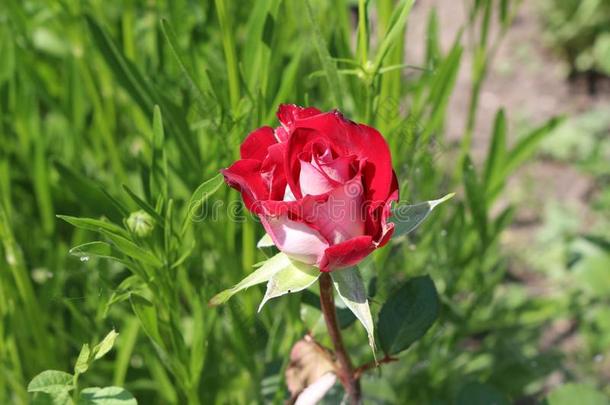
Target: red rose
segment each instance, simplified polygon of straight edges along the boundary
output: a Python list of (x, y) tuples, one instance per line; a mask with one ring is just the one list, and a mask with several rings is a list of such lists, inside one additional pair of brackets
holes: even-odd
[(373, 128), (347, 120), (337, 111), (323, 113), (314, 108), (304, 108), (294, 105), (281, 105), (277, 114), (281, 124), (279, 128), (262, 127), (249, 134), (241, 146), (241, 159), (222, 171), (227, 183), (241, 192), (246, 207), (257, 215), (278, 249), (293, 259), (313, 265), (326, 272), (356, 264), (377, 248), (388, 242), (395, 226), (388, 222), (391, 202), (398, 200), (398, 183), (392, 167), (390, 149), (381, 134)]

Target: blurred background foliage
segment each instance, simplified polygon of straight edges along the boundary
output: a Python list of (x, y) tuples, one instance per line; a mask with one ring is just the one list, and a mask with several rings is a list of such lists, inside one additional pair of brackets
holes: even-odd
[(603, 0), (586, 0), (582, 1), (566, 0), (548, 0), (543, 3), (544, 20), (547, 27), (546, 35), (550, 43), (566, 56), (574, 73), (596, 73), (610, 75), (610, 14), (610, 4)]
[[(430, 274), (441, 297), (440, 317), (426, 336), (400, 355), (400, 361), (368, 374), (362, 381), (367, 403), (575, 403), (600, 403), (610, 392), (610, 311), (610, 219), (608, 109), (591, 109), (575, 116), (514, 126), (505, 110), (494, 111), (490, 132), (480, 133), (477, 128), (482, 90), (503, 37), (516, 23), (520, 1), (466, 0), (463, 26), (449, 43), (441, 42), (443, 26), (434, 7), (425, 17), (425, 37), (407, 37), (411, 1), (210, 1), (4, 1), (0, 7), (0, 292), (0, 403), (28, 403), (27, 383), (43, 369), (71, 369), (83, 343), (97, 343), (114, 327), (119, 333), (115, 348), (80, 378), (88, 386), (123, 385), (142, 403), (281, 403), (288, 397), (284, 377), (291, 346), (309, 330), (324, 344), (328, 344), (315, 304), (317, 291), (283, 297), (255, 314), (263, 290), (254, 287), (221, 308), (206, 308), (208, 298), (244, 277), (265, 254), (254, 249), (263, 229), (241, 209), (238, 194), (223, 186), (196, 214), (189, 210), (194, 190), (237, 156), (239, 144), (249, 131), (261, 125), (276, 125), (275, 112), (281, 102), (340, 109), (348, 118), (378, 127), (390, 144), (401, 187), (401, 201), (426, 201), (456, 190), (459, 197), (440, 207), (418, 231), (376, 253), (362, 265), (374, 314), (401, 282), (419, 275)], [(581, 2), (549, 1), (548, 32), (574, 69), (607, 72), (608, 2), (591, 0)], [(574, 167), (594, 179), (586, 213), (552, 198), (532, 199), (538, 184), (510, 186), (509, 177), (535, 157)], [(457, 140), (448, 138), (448, 107), (462, 66), (470, 70), (464, 123)], [(357, 364), (372, 360), (361, 325), (344, 322), (347, 344)], [(523, 208), (543, 213), (541, 223), (525, 247), (514, 249)], [(153, 219), (151, 232), (137, 232), (129, 215), (144, 210)], [(424, 55), (416, 64), (404, 57), (411, 43), (419, 43)], [(481, 156), (470, 156), (476, 139), (485, 139)], [(578, 351), (565, 347), (577, 339)]]

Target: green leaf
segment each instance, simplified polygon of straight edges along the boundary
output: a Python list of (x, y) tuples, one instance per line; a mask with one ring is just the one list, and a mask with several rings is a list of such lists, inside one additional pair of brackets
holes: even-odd
[(154, 208), (149, 204), (145, 201), (136, 195), (127, 185), (122, 185), (123, 189), (138, 206), (152, 217), (153, 217), (158, 225), (163, 228), (164, 224), (164, 220), (163, 219), (158, 212), (156, 212)]
[(480, 236), (483, 240), (487, 240), (487, 206), (483, 186), (479, 180), (475, 169), (470, 157), (466, 154), (463, 164), (463, 180), (466, 193), (466, 197), (475, 225), (477, 228)]
[(438, 14), (436, 9), (432, 8), (429, 13), (428, 18), (426, 30), (426, 67), (430, 68), (434, 68), (440, 58), (441, 53), (440, 48), (441, 50), (439, 39), (439, 27)]
[(220, 173), (203, 183), (195, 190), (191, 197), (187, 206), (187, 214), (184, 220), (182, 232), (184, 232), (187, 226), (193, 219), (199, 210), (211, 195), (217, 191), (224, 182), (224, 177)]
[(390, 23), (388, 29), (381, 42), (375, 59), (374, 70), (376, 73), (382, 65), (383, 61), (392, 45), (396, 43), (396, 39), (401, 33), (405, 25), (411, 9), (415, 1), (413, 0), (403, 0), (400, 5), (397, 6), (390, 20)]
[(3, 25), (0, 29), (0, 54), (3, 55), (4, 61), (0, 66), (0, 85), (11, 78), (15, 70), (16, 63), (15, 62), (16, 58), (15, 57), (15, 42), (11, 36), (11, 31), (8, 27), (8, 25)]
[(137, 290), (141, 290), (144, 283), (143, 279), (139, 276), (135, 275), (131, 275), (123, 280), (121, 282), (117, 288), (113, 292), (106, 304), (103, 317), (106, 317), (111, 306), (117, 303), (122, 302), (130, 298), (130, 295)]
[(304, 53), (304, 48), (295, 49), (295, 53), (292, 57), (288, 65), (283, 69), (283, 73), (281, 79), (281, 83), (276, 93), (267, 116), (266, 121), (272, 121), (275, 116), (277, 106), (286, 100), (291, 98), (296, 86), (297, 81), (302, 80), (299, 76), (300, 69), (302, 66), (301, 60)]
[(504, 110), (500, 109), (497, 113), (495, 119), (492, 140), (490, 144), (484, 172), (484, 182), (487, 193), (502, 184), (504, 180), (502, 173), (502, 168), (506, 155), (506, 119)]
[(269, 300), (289, 293), (301, 291), (307, 288), (317, 281), (320, 275), (320, 271), (318, 268), (291, 260), (290, 264), (276, 273), (269, 279), (266, 292), (259, 306), (258, 311), (260, 312), (265, 303)]
[(62, 391), (58, 392), (52, 393), (51, 394), (40, 392), (34, 394), (30, 405), (74, 405), (74, 400), (73, 402), (72, 396), (69, 391)]
[(113, 330), (109, 332), (103, 340), (97, 345), (93, 348), (94, 358), (96, 360), (101, 358), (112, 349), (116, 338), (119, 334)]
[(476, 382), (472, 382), (464, 385), (460, 390), (457, 396), (455, 403), (457, 405), (509, 405), (510, 403), (506, 396), (490, 385)]
[(165, 141), (165, 136), (162, 116), (161, 111), (158, 105), (155, 105), (153, 115), (153, 133), (151, 147), (152, 151), (150, 171), (149, 188), (153, 196), (160, 194), (164, 197), (167, 197), (167, 158), (163, 148)]
[(389, 355), (395, 354), (407, 349), (413, 343), (422, 337), (435, 321), (439, 311), (439, 299), (433, 281), (427, 276), (413, 278), (408, 281), (392, 294), (384, 304), (379, 314), (378, 331), (381, 346), (385, 353)]
[(451, 193), (439, 199), (424, 202), (412, 205), (399, 205), (392, 210), (392, 216), (389, 220), (395, 224), (394, 238), (405, 235), (416, 229), (428, 216), (431, 211), (437, 206), (453, 197), (456, 193)]
[(275, 25), (275, 17), (280, 2), (276, 0), (263, 0), (257, 2), (257, 7), (253, 7), (249, 16), (246, 26), (245, 44), (243, 44), (243, 55), (241, 59), (242, 64), (249, 67), (247, 71), (247, 83), (249, 88), (253, 90), (258, 86), (262, 89), (266, 89), (267, 74), (273, 39), (273, 33)]
[(367, 332), (369, 344), (375, 356), (374, 325), (368, 302), (364, 283), (356, 267), (349, 268), (337, 270), (331, 273), (332, 280), (335, 288), (338, 293), (340, 298), (362, 324), (365, 328)]
[(137, 405), (137, 401), (130, 392), (120, 387), (111, 386), (102, 388), (94, 387), (83, 389), (80, 394), (78, 405)]
[(131, 294), (129, 298), (132, 308), (139, 320), (145, 332), (153, 342), (163, 348), (164, 347), (164, 343), (159, 332), (157, 316), (157, 312), (153, 304), (142, 296), (135, 294)]
[(229, 99), (232, 111), (235, 115), (237, 111), (240, 98), (240, 83), (239, 70), (235, 42), (235, 33), (233, 27), (232, 14), (227, 9), (229, 5), (221, 0), (215, 0), (216, 12), (219, 24), (226, 62), (225, 67), (228, 81), (227, 86), (229, 90)]
[(65, 221), (78, 228), (96, 232), (100, 232), (100, 229), (104, 229), (115, 234), (124, 236), (128, 235), (126, 231), (113, 223), (104, 220), (100, 220), (91, 218), (83, 218), (61, 215), (57, 215), (57, 217)]
[(574, 404), (589, 405), (606, 405), (610, 404), (610, 399), (592, 386), (585, 384), (577, 384), (569, 383), (554, 390), (550, 393), (546, 401), (548, 405), (570, 405)]
[[(207, 73), (207, 69), (195, 70), (185, 62), (186, 58), (183, 56), (178, 44), (178, 40), (170, 24), (167, 19), (163, 18), (161, 20), (161, 25), (162, 31), (177, 62), (183, 74), (188, 81), (191, 89), (195, 90), (196, 95), (196, 99), (201, 106), (204, 106), (216, 98)], [(198, 70), (203, 76), (205, 88), (205, 92), (200, 86), (194, 75)]]
[(74, 247), (69, 250), (69, 254), (80, 258), (85, 261), (92, 257), (111, 258), (112, 249), (111, 245), (105, 242), (98, 241), (94, 241), (80, 245)]
[(73, 375), (62, 371), (52, 370), (46, 370), (34, 377), (28, 385), (27, 390), (29, 392), (42, 392), (50, 394), (58, 393), (71, 390), (74, 388), (73, 383)]
[(269, 234), (265, 234), (259, 241), (257, 244), (257, 248), (262, 248), (275, 246), (273, 241)]
[(145, 250), (126, 238), (111, 233), (104, 230), (100, 231), (110, 239), (121, 252), (135, 260), (137, 260), (155, 267), (162, 267), (163, 263), (153, 254), (149, 251)]
[(151, 81), (146, 80), (132, 62), (126, 58), (113, 40), (103, 27), (98, 24), (92, 16), (87, 14), (85, 16), (94, 45), (98, 49), (117, 80), (125, 89), (147, 116), (153, 115), (153, 106), (158, 103), (167, 114), (167, 120), (185, 161), (189, 163), (191, 168), (198, 168), (198, 159), (194, 151), (196, 150), (193, 139), (190, 135), (185, 121), (176, 113), (177, 107), (170, 103), (167, 98), (162, 97), (156, 89), (151, 85)]
[[(424, 145), (429, 142), (430, 137), (442, 126), (447, 106), (456, 82), (463, 52), (463, 48), (459, 40), (459, 36), (450, 52), (440, 65), (434, 72), (433, 78), (428, 95), (427, 104), (431, 106), (432, 111), (423, 131), (420, 137), (417, 141), (420, 145)], [(416, 116), (419, 116), (419, 107)]]
[(505, 173), (506, 174), (510, 173), (526, 160), (535, 152), (538, 145), (541, 140), (552, 132), (564, 119), (555, 117), (547, 121), (546, 123), (532, 131), (519, 140), (517, 144), (509, 153), (506, 160), (506, 165), (504, 169)]
[(138, 272), (137, 268), (132, 263), (125, 259), (113, 256), (112, 246), (105, 242), (98, 241), (94, 241), (74, 247), (69, 250), (69, 254), (80, 258), (81, 261), (86, 262), (92, 257), (98, 257), (96, 258), (111, 260), (121, 264), (134, 272)]
[(93, 212), (93, 216), (100, 215), (108, 216), (111, 220), (120, 221), (120, 219), (128, 214), (126, 208), (106, 191), (101, 184), (87, 177), (73, 168), (69, 167), (58, 161), (53, 162), (61, 178), (63, 187), (71, 191), (81, 204)]
[(94, 44), (103, 56), (117, 79), (140, 106), (147, 115), (152, 114), (153, 100), (152, 90), (148, 86), (146, 82), (139, 72), (125, 57), (105, 30), (97, 23), (93, 17), (89, 15), (85, 15), (91, 35)]
[(312, 37), (314, 46), (317, 52), (326, 75), (329, 87), (333, 96), (333, 101), (337, 106), (341, 105), (342, 97), (341, 81), (340, 80), (336, 65), (330, 54), (325, 40), (320, 30), (320, 25), (315, 18), (313, 9), (311, 5), (310, 0), (306, 0), (305, 3), (307, 11), (307, 15), (313, 33)]
[(223, 291), (214, 296), (209, 302), (208, 306), (216, 306), (224, 303), (230, 299), (236, 293), (250, 287), (270, 280), (274, 274), (292, 265), (291, 260), (283, 253), (278, 253), (278, 254), (262, 263), (262, 265), (236, 285), (229, 289)]
[[(570, 267), (571, 279), (574, 287), (591, 297), (598, 297), (602, 299), (610, 294), (610, 274), (608, 270), (610, 267), (610, 250), (605, 250), (603, 245), (597, 244), (590, 239), (582, 238), (577, 238), (572, 243), (570, 247), (571, 255), (578, 258)], [(598, 243), (604, 240), (597, 239)]]
[(74, 371), (75, 375), (81, 374), (87, 371), (89, 366), (89, 360), (91, 353), (90, 348), (88, 344), (84, 344), (82, 347), (74, 367)]

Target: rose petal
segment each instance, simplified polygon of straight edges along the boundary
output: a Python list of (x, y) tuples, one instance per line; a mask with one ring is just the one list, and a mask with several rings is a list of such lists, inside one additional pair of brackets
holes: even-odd
[(260, 215), (261, 221), (265, 229), (272, 239), (278, 249), (293, 259), (309, 264), (318, 264), (322, 258), (326, 249), (329, 245), (319, 232), (313, 229), (304, 223), (291, 220), (287, 214), (277, 217)]
[(240, 147), (240, 154), (242, 159), (253, 159), (261, 161), (264, 160), (268, 152), (268, 148), (272, 145), (277, 143), (276, 138), (275, 140), (273, 129), (267, 126), (266, 127), (262, 127), (250, 133), (243, 142)]
[[(294, 130), (288, 141), (288, 146), (286, 160), (286, 173), (292, 188), (291, 178), (298, 178), (298, 154), (302, 152), (305, 146), (313, 142), (326, 143), (340, 156), (355, 155), (359, 158), (367, 161), (364, 171), (365, 188), (367, 192), (366, 199), (377, 205), (382, 205), (389, 195), (393, 174), (390, 151), (386, 141), (380, 133), (373, 128), (347, 120), (338, 112), (336, 111), (299, 119), (294, 122)], [(300, 194), (295, 193), (298, 199)]]
[(353, 179), (344, 185), (337, 187), (330, 192), (325, 202), (315, 202), (305, 206), (305, 221), (315, 226), (325, 238), (333, 244), (338, 244), (354, 237), (363, 235), (365, 230), (364, 213), (362, 212), (363, 198), (363, 189), (360, 177)]
[(261, 175), (268, 186), (269, 194), (269, 199), (274, 200), (278, 200), (283, 199), (287, 183), (284, 168), (285, 144), (277, 143), (268, 148), (267, 156), (263, 162), (261, 168)]
[(324, 272), (329, 272), (340, 268), (353, 266), (359, 262), (375, 250), (376, 247), (372, 240), (371, 236), (366, 235), (357, 237), (336, 245), (331, 246), (326, 249), (324, 256), (320, 264), (320, 270)]
[(278, 107), (277, 116), (281, 124), (281, 126), (276, 129), (275, 134), (276, 137), (279, 142), (286, 142), (290, 136), (294, 127), (294, 123), (297, 119), (304, 118), (320, 114), (321, 111), (312, 107), (305, 108), (292, 104), (283, 104)]
[(394, 232), (394, 223), (389, 223), (388, 220), (392, 214), (391, 210), (392, 202), (398, 201), (399, 197), (399, 193), (398, 182), (395, 174), (394, 173), (392, 187), (391, 185), (392, 192), (385, 204), (382, 210), (381, 223), (382, 232), (381, 236), (377, 242), (377, 246), (380, 247), (384, 246), (391, 238), (391, 237)]
[(338, 184), (318, 168), (312, 164), (301, 160), (300, 165), (299, 185), (302, 196), (311, 195), (319, 195), (324, 194), (332, 190)]
[(336, 182), (343, 183), (347, 182), (350, 178), (350, 169), (353, 163), (357, 158), (353, 155), (349, 156), (343, 156), (331, 161), (325, 163), (320, 161), (316, 162), (318, 168), (325, 174)]
[(237, 161), (227, 169), (221, 170), (226, 182), (232, 187), (241, 192), (242, 198), (247, 208), (253, 212), (257, 212), (258, 208), (256, 202), (259, 200), (266, 200), (268, 197), (268, 188), (260, 174), (260, 161), (249, 159), (243, 159)]
[(387, 143), (381, 134), (373, 128), (361, 124), (357, 126), (361, 129), (360, 144), (360, 154), (357, 155), (362, 158), (366, 158), (367, 164), (363, 171), (363, 177), (365, 180), (365, 187), (368, 191), (366, 198), (372, 203), (378, 202), (382, 205), (389, 194), (394, 175), (392, 167), (390, 150)]
[(294, 104), (283, 104), (278, 107), (277, 116), (281, 124), (287, 129), (291, 128), (296, 120), (313, 116), (321, 114), (321, 111), (313, 107), (308, 107), (306, 108), (298, 106)]

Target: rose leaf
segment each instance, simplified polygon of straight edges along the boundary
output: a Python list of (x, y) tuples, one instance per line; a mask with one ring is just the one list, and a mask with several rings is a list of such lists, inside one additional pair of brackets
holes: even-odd
[(392, 210), (392, 218), (390, 219), (395, 225), (394, 238), (408, 234), (417, 228), (427, 217), (432, 210), (437, 206), (453, 197), (456, 193), (451, 193), (439, 199), (424, 202), (411, 205), (399, 205)]
[(389, 298), (384, 304), (379, 314), (378, 331), (381, 346), (386, 354), (392, 355), (407, 349), (413, 343), (423, 336), (436, 320), (439, 309), (439, 299), (433, 282), (429, 276), (423, 276), (410, 279), (395, 292)]
[(214, 296), (209, 302), (209, 306), (216, 306), (224, 303), (230, 299), (236, 293), (252, 286), (269, 281), (274, 274), (287, 267), (291, 266), (291, 260), (283, 253), (278, 253), (278, 254), (260, 264), (260, 267), (253, 272), (232, 288), (223, 291)]
[(273, 240), (271, 238), (269, 234), (265, 234), (259, 241), (257, 244), (257, 247), (260, 248), (270, 247), (274, 246)]
[(331, 273), (334, 285), (341, 299), (363, 325), (366, 329), (370, 346), (375, 357), (374, 325), (366, 293), (365, 286), (359, 273), (356, 267), (352, 267), (346, 269), (338, 270)]
[(320, 275), (319, 269), (296, 261), (291, 260), (290, 264), (276, 273), (269, 279), (265, 295), (258, 309), (259, 312), (267, 301), (273, 298), (281, 296), (289, 293), (301, 291), (307, 288), (317, 281)]

